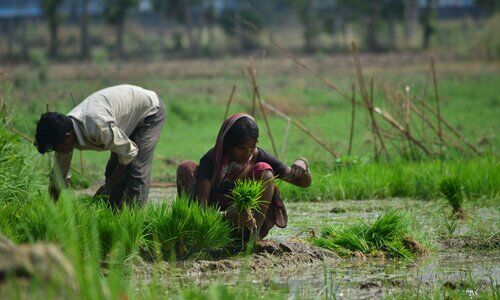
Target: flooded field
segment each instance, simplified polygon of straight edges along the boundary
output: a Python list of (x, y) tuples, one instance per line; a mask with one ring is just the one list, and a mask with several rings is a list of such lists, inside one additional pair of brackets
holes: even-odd
[[(202, 260), (177, 263), (163, 263), (164, 272), (157, 277), (158, 284), (167, 288), (174, 285), (174, 277), (187, 284), (206, 285), (213, 281), (231, 285), (251, 284), (262, 290), (280, 290), (289, 298), (383, 298), (390, 297), (403, 298), (407, 295), (432, 297), (439, 294), (458, 291), (465, 297), (479, 296), (486, 290), (498, 296), (500, 272), (500, 208), (491, 201), (465, 205), (467, 216), (464, 220), (451, 220), (446, 202), (437, 201), (418, 201), (406, 199), (356, 201), (358, 200), (323, 202), (303, 202), (287, 203), (289, 223), (286, 229), (273, 228), (265, 243), (256, 247), (251, 255), (211, 260)], [(332, 252), (309, 245), (306, 241), (313, 235), (319, 234), (320, 228), (327, 224), (350, 224), (361, 220), (368, 222), (375, 220), (378, 215), (390, 209), (395, 209), (410, 212), (414, 217), (419, 232), (415, 232), (426, 244), (430, 251), (428, 255), (415, 259), (390, 259), (383, 257), (367, 257), (363, 256), (347, 259), (341, 258)], [(153, 276), (151, 263), (141, 261), (134, 269), (136, 278), (147, 285)], [(167, 194), (159, 190), (153, 191), (154, 195)], [(169, 190), (167, 200), (174, 194)]]

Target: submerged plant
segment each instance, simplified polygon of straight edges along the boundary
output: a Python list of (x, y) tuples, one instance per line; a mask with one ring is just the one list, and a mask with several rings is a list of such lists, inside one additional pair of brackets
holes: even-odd
[(461, 181), (458, 177), (449, 177), (442, 180), (439, 184), (439, 190), (443, 196), (447, 199), (449, 203), (452, 207), (454, 214), (458, 217), (462, 218), (464, 215), (463, 207), (464, 197), (464, 189), (463, 185)]

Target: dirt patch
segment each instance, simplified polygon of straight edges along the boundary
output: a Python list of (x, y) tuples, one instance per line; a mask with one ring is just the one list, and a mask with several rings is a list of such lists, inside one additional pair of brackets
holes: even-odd
[(271, 240), (264, 240), (259, 242), (254, 246), (253, 253), (249, 256), (242, 259), (239, 257), (214, 261), (210, 260), (203, 260), (197, 261), (187, 270), (188, 276), (197, 276), (211, 272), (220, 273), (236, 271), (245, 268), (251, 273), (266, 272), (270, 269), (274, 269), (278, 272), (299, 271), (302, 267), (320, 264), (325, 260), (335, 260), (340, 258), (335, 253), (315, 246), (301, 240), (295, 239), (282, 242)]
[(496, 235), (491, 237), (479, 237), (469, 236), (451, 237), (444, 239), (440, 241), (441, 245), (446, 249), (469, 248), (478, 250), (485, 249), (487, 250), (500, 249), (500, 235)]
[(407, 236), (403, 238), (403, 245), (413, 253), (419, 257), (427, 255), (429, 252), (429, 250), (412, 237)]

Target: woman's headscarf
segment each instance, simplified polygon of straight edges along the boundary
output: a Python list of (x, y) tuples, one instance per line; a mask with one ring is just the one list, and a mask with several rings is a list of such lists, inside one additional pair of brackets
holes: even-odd
[[(255, 119), (251, 116), (245, 113), (238, 113), (231, 116), (224, 121), (222, 125), (218, 134), (214, 149), (215, 155), (215, 166), (213, 175), (212, 180), (212, 184), (216, 187), (220, 185), (229, 174), (223, 171), (224, 167), (228, 165), (227, 155), (224, 157), (224, 140), (226, 135), (235, 123), (238, 120), (242, 118), (249, 118), (255, 122)], [(241, 173), (252, 159), (253, 155), (244, 163), (238, 164), (234, 164), (232, 169), (231, 174), (237, 174)]]

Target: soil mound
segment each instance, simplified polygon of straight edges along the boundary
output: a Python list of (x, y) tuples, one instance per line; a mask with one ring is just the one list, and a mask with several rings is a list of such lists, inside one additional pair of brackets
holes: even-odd
[(252, 254), (245, 258), (237, 257), (229, 259), (214, 260), (204, 260), (196, 261), (188, 270), (189, 276), (195, 276), (207, 273), (220, 273), (236, 271), (242, 268), (248, 269), (251, 273), (258, 272), (263, 272), (270, 269), (277, 271), (289, 272), (295, 270), (300, 271), (303, 267), (317, 264), (321, 264), (325, 260), (335, 260), (340, 258), (335, 253), (310, 244), (301, 240), (295, 239), (282, 242), (271, 240), (263, 240), (256, 243), (253, 249)]
[(76, 276), (73, 267), (57, 246), (50, 244), (41, 243), (16, 245), (4, 236), (0, 235), (0, 296), (4, 295), (8, 296), (9, 286), (13, 284), (19, 287), (28, 287), (32, 279), (44, 286), (52, 286), (56, 291), (74, 293), (77, 289)]

